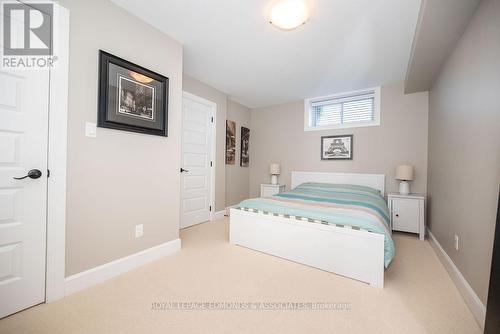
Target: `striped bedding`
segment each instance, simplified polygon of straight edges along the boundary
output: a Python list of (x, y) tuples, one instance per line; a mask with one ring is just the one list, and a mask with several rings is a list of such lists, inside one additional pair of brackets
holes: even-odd
[(384, 199), (377, 190), (369, 187), (343, 184), (311, 183), (302, 184), (288, 192), (280, 193), (271, 197), (250, 199), (242, 201), (236, 208), (242, 210), (287, 217), (313, 223), (320, 223), (348, 228), (359, 229), (385, 235), (384, 252), (385, 268), (389, 265), (396, 253), (389, 226), (389, 215), (388, 208)]

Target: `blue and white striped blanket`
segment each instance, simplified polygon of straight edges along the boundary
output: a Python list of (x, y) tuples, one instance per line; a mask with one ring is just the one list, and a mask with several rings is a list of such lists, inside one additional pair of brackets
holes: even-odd
[(387, 267), (394, 257), (395, 249), (389, 226), (389, 213), (387, 205), (379, 191), (369, 187), (343, 184), (309, 183), (304, 183), (290, 191), (264, 198), (257, 198), (241, 201), (237, 209), (257, 211), (264, 213), (294, 217), (298, 219), (306, 218), (309, 222), (317, 222), (349, 228), (360, 229), (385, 235), (384, 252), (385, 267)]

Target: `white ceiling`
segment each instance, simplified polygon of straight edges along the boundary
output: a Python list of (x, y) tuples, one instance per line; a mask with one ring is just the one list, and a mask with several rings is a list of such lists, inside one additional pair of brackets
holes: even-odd
[(404, 80), (421, 0), (315, 0), (311, 19), (304, 25), (293, 31), (282, 31), (267, 23), (265, 12), (270, 0), (112, 0), (130, 12), (184, 44), (184, 69), (185, 73), (228, 94), (230, 98), (251, 108), (278, 104), (310, 97), (370, 87)]

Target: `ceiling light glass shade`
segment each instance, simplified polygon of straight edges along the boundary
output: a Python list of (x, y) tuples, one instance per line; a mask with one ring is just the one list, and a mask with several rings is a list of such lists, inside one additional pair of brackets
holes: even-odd
[(272, 5), (270, 11), (270, 23), (282, 29), (286, 30), (290, 30), (296, 28), (301, 25), (305, 23), (309, 17), (310, 12), (308, 2), (307, 0), (276, 0)]

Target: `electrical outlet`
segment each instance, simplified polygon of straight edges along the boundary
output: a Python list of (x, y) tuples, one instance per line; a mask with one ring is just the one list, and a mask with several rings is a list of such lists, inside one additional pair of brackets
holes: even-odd
[(457, 252), (459, 249), (459, 236), (455, 234), (454, 237), (454, 247)]
[(135, 238), (139, 238), (143, 236), (143, 232), (144, 232), (143, 228), (143, 224), (140, 224), (135, 226)]

